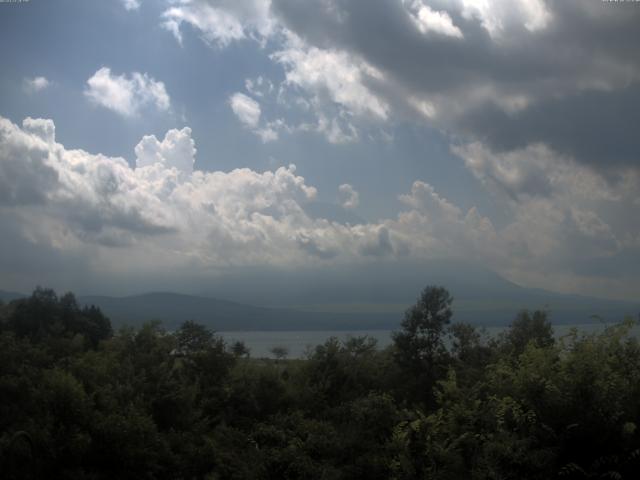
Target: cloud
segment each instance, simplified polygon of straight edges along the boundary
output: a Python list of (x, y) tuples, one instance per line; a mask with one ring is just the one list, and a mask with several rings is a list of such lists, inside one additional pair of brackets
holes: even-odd
[(244, 94), (240, 93), (234, 93), (229, 99), (230, 105), (234, 113), (242, 123), (246, 126), (253, 128), (257, 127), (260, 120), (261, 112), (260, 104), (256, 101)]
[(543, 0), (495, 0), (491, 2), (484, 0), (461, 0), (462, 16), (468, 20), (477, 19), (492, 37), (499, 38), (503, 35), (508, 34), (514, 29), (525, 29), (530, 32), (534, 32), (545, 29), (552, 19), (552, 14)]
[(122, 3), (126, 10), (130, 11), (133, 10), (137, 10), (139, 9), (141, 5), (141, 1), (139, 0), (121, 0)]
[(170, 107), (170, 99), (163, 82), (157, 81), (146, 73), (133, 72), (130, 76), (124, 75), (113, 75), (109, 67), (101, 67), (87, 82), (87, 87), (84, 92), (85, 96), (95, 104), (111, 110), (125, 117), (136, 116), (142, 108), (152, 106), (161, 111), (167, 111)]
[(326, 95), (333, 102), (344, 107), (350, 113), (358, 115), (372, 115), (385, 120), (388, 113), (388, 106), (371, 92), (364, 83), (366, 79), (380, 77), (382, 74), (366, 63), (343, 52), (319, 49), (314, 47), (308, 48), (295, 39), (291, 39), (286, 49), (277, 52), (273, 55), (274, 59), (285, 67), (287, 84), (301, 88), (307, 91), (316, 98)]
[(344, 183), (340, 185), (338, 189), (341, 197), (341, 203), (343, 207), (348, 209), (357, 207), (359, 204), (359, 193), (354, 189), (352, 185)]
[(31, 78), (24, 78), (24, 84), (25, 90), (30, 93), (39, 92), (48, 88), (52, 83), (45, 77), (39, 76)]
[[(512, 150), (536, 143), (544, 143), (576, 160), (606, 170), (612, 164), (638, 166), (638, 139), (630, 125), (638, 123), (638, 112), (632, 108), (640, 95), (640, 61), (635, 48), (640, 38), (636, 26), (640, 16), (640, 10), (613, 8), (605, 2), (521, 0), (513, 1), (456, 0), (448, 2), (424, 2), (420, 0), (351, 2), (306, 1), (304, 7), (292, 0), (272, 0), (272, 13), (290, 38), (299, 38), (299, 46), (281, 49), (288, 54), (272, 57), (283, 65), (289, 83), (299, 86), (312, 100), (320, 89), (329, 92), (326, 97), (351, 112), (366, 112), (369, 105), (379, 105), (366, 113), (384, 122), (409, 120), (416, 121), (444, 130), (467, 141), (481, 140), (498, 150)], [(358, 130), (364, 120), (354, 117), (350, 122)], [(328, 65), (334, 60), (338, 68), (325, 69), (319, 65)], [(313, 108), (322, 109), (325, 102), (312, 103)], [(371, 37), (372, 28), (376, 28), (376, 38)]]
[(400, 195), (399, 199), (404, 203), (419, 211), (427, 212), (436, 217), (443, 217), (449, 219), (453, 219), (458, 218), (461, 214), (460, 209), (443, 198), (439, 196), (431, 185), (421, 181), (415, 181), (412, 186), (410, 194)]
[[(604, 260), (628, 255), (636, 248), (633, 240), (640, 231), (640, 222), (634, 214), (640, 193), (640, 173), (629, 166), (605, 177), (595, 169), (540, 143), (507, 152), (494, 151), (487, 145), (477, 142), (456, 147), (452, 150), (462, 158), (469, 169), (499, 199), (507, 201), (502, 203), (509, 211), (511, 218), (509, 224), (500, 232), (497, 244), (502, 251), (496, 258), (504, 272), (525, 283), (559, 289), (576, 288), (591, 288), (590, 294), (599, 294), (596, 279), (600, 274), (598, 268), (587, 273), (586, 265), (602, 265)], [(627, 286), (622, 283), (617, 287), (622, 291), (627, 290)], [(580, 272), (573, 279), (568, 272)]]
[(289, 130), (291, 129), (280, 120), (267, 122), (262, 125), (260, 123), (262, 113), (260, 103), (248, 96), (239, 92), (237, 92), (229, 97), (229, 104), (233, 112), (243, 125), (246, 127), (261, 139), (264, 144), (279, 139), (279, 130)]
[(186, 24), (200, 32), (202, 38), (209, 44), (224, 47), (235, 41), (252, 38), (262, 42), (271, 34), (274, 28), (272, 19), (269, 14), (270, 0), (251, 0), (239, 2), (232, 0), (213, 1), (201, 0), (179, 0), (163, 12), (163, 26), (175, 36), (178, 41), (182, 44), (182, 25)]
[(191, 137), (191, 129), (185, 126), (182, 130), (172, 129), (167, 132), (162, 142), (158, 141), (155, 135), (146, 136), (135, 146), (136, 160), (136, 167), (140, 168), (153, 165), (158, 164), (166, 168), (175, 168), (182, 173), (189, 174), (193, 173), (193, 168), (196, 152), (195, 143)]
[[(184, 22), (194, 28), (208, 44), (223, 48), (235, 41), (254, 39), (284, 72), (285, 80), (273, 89), (281, 100), (287, 95), (312, 118), (286, 129), (290, 132), (313, 131), (323, 134), (331, 143), (349, 143), (364, 137), (362, 131), (392, 122), (417, 121), (468, 141), (483, 141), (493, 149), (506, 151), (541, 142), (564, 154), (605, 171), (612, 165), (638, 165), (638, 137), (631, 126), (640, 122), (638, 110), (633, 108), (640, 97), (640, 60), (635, 47), (640, 41), (639, 29), (640, 10), (614, 7), (606, 2), (523, 0), (457, 0), (445, 1), (405, 0), (394, 2), (379, 0), (345, 2), (334, 0), (256, 0), (245, 2), (202, 0), (180, 0), (164, 12), (165, 25), (180, 39)], [(247, 84), (248, 92), (263, 99), (267, 90)]]
[(248, 78), (245, 81), (245, 87), (248, 92), (256, 97), (262, 97), (269, 94), (273, 93), (274, 89), (274, 85), (271, 81), (267, 79), (262, 76), (258, 76), (258, 77), (254, 79)]
[(571, 157), (564, 155), (541, 143), (530, 144), (523, 148), (504, 152), (494, 151), (488, 146), (480, 142), (474, 142), (470, 144), (452, 147), (452, 151), (463, 159), (469, 170), (495, 194), (504, 196), (518, 202), (537, 197), (551, 197), (559, 195), (565, 195), (584, 202), (596, 200), (601, 201), (615, 201), (620, 199), (622, 195), (633, 195), (634, 188), (640, 185), (636, 183), (639, 176), (633, 169), (624, 170), (619, 173), (627, 182), (612, 182), (590, 167), (581, 164)]
[(271, 126), (267, 126), (267, 127), (255, 130), (255, 132), (261, 139), (265, 143), (271, 142), (279, 139), (279, 135), (277, 130)]
[(390, 237), (388, 228), (384, 226), (379, 226), (376, 230), (375, 234), (372, 238), (368, 238), (360, 247), (360, 251), (364, 256), (383, 257), (388, 256), (393, 254), (394, 250)]
[[(193, 169), (196, 151), (189, 127), (169, 130), (162, 140), (147, 135), (137, 144), (135, 168), (124, 159), (70, 149), (56, 142), (53, 121), (27, 118), (21, 127), (0, 116), (0, 218), (14, 245), (21, 241), (34, 258), (57, 257), (85, 272), (100, 272), (101, 278), (117, 278), (124, 275), (155, 277), (166, 271), (205, 278), (221, 269), (365, 264), (375, 258), (414, 261), (454, 257), (481, 263), (521, 283), (595, 294), (603, 285), (622, 296), (637, 294), (637, 276), (614, 279), (597, 273), (604, 263), (630, 255), (640, 245), (640, 223), (633, 215), (640, 200), (640, 176), (623, 175), (615, 183), (543, 144), (504, 154), (478, 143), (458, 147), (457, 151), (495, 195), (507, 198), (508, 218), (499, 228), (475, 207), (465, 209), (447, 199), (426, 181), (416, 181), (400, 199), (405, 206), (395, 217), (354, 224), (307, 214), (306, 204), (316, 198), (317, 192), (292, 166), (261, 172), (245, 168), (208, 172)], [(0, 266), (20, 278), (20, 267), (5, 256), (0, 256)], [(340, 190), (353, 202), (353, 188), (343, 183)], [(540, 170), (532, 170), (526, 158), (534, 156)]]
[(449, 14), (445, 12), (433, 10), (421, 0), (413, 0), (415, 1), (403, 2), (409, 6), (409, 11), (412, 19), (418, 29), (424, 34), (429, 34), (433, 33), (458, 38), (463, 38), (464, 36), (460, 29), (454, 25), (452, 20)]
[(23, 129), (18, 128), (6, 119), (0, 117), (0, 180), (0, 206), (32, 205), (45, 203), (51, 190), (55, 188), (58, 182), (58, 175), (55, 169), (46, 163), (50, 143), (53, 133), (53, 122), (28, 118), (23, 121)]

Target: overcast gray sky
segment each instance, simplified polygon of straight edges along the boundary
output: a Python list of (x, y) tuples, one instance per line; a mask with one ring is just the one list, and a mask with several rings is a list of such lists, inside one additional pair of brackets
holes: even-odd
[(639, 299), (640, 295), (640, 2), (509, 0), (116, 0), (105, 2), (32, 0), (19, 3), (0, 3), (1, 62), (0, 83), (0, 288), (26, 291), (40, 284), (87, 293), (130, 293), (158, 288), (204, 291), (208, 280), (231, 272), (281, 270), (329, 271), (381, 262), (391, 268), (438, 258), (480, 264), (521, 285), (612, 298)]

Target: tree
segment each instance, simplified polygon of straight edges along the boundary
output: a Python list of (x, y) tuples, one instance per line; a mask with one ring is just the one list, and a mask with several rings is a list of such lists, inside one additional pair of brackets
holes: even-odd
[(289, 354), (289, 350), (287, 347), (281, 346), (274, 346), (274, 347), (270, 349), (270, 351), (278, 361), (286, 358)]
[(475, 326), (468, 323), (454, 323), (448, 329), (451, 341), (451, 352), (453, 364), (457, 375), (458, 381), (462, 384), (472, 384), (482, 377), (484, 367), (491, 361), (493, 350), (483, 342), (481, 331), (478, 331)]
[(186, 355), (202, 353), (209, 349), (213, 345), (215, 337), (213, 333), (206, 327), (193, 321), (187, 321), (183, 323), (175, 334), (178, 345), (178, 351), (182, 354)]
[(451, 305), (453, 300), (450, 294), (444, 287), (436, 286), (427, 286), (422, 292), (415, 305), (411, 307), (406, 311), (404, 319), (401, 323), (402, 331), (392, 333), (394, 343), (396, 360), (400, 366), (415, 382), (414, 386), (416, 395), (429, 402), (433, 400), (432, 389), (438, 379), (443, 377), (446, 370), (446, 351), (443, 341), (443, 335), (452, 315)]
[(526, 310), (522, 310), (516, 317), (510, 326), (509, 330), (501, 337), (500, 341), (505, 349), (515, 355), (523, 353), (528, 343), (532, 342), (538, 347), (547, 347), (554, 344), (553, 328), (548, 318), (547, 311), (537, 310), (531, 314)]
[(95, 306), (85, 307), (81, 309), (74, 295), (70, 292), (59, 298), (53, 290), (37, 287), (30, 297), (12, 302), (11, 307), (7, 315), (6, 326), (20, 337), (25, 337), (35, 342), (46, 340), (60, 345), (60, 340), (78, 338), (86, 340), (87, 345), (96, 348), (100, 341), (112, 337), (112, 327), (109, 319)]
[(235, 357), (249, 357), (250, 355), (250, 350), (243, 341), (238, 340), (234, 342), (231, 346), (231, 351)]

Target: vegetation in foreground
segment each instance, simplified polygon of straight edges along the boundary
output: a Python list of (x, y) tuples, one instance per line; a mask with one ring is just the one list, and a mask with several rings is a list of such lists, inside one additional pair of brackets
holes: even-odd
[(31, 297), (0, 307), (0, 470), (4, 478), (338, 479), (526, 479), (637, 478), (640, 463), (640, 344), (630, 333), (633, 323), (630, 319), (597, 335), (572, 334), (555, 341), (546, 312), (521, 312), (502, 336), (486, 341), (471, 325), (450, 323), (452, 299), (444, 288), (428, 286), (406, 314), (392, 346), (379, 351), (371, 338), (331, 339), (315, 348), (305, 360), (252, 360), (243, 344), (229, 345), (204, 327), (188, 321), (172, 334), (157, 323), (112, 332), (109, 320), (96, 308), (80, 308), (71, 293), (58, 298), (52, 290), (37, 289)]

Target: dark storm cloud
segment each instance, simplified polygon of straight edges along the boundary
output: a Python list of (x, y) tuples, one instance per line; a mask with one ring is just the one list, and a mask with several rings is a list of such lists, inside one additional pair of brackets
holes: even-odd
[(508, 114), (495, 107), (473, 110), (459, 122), (463, 130), (480, 137), (496, 151), (512, 150), (533, 142), (544, 142), (560, 153), (574, 155), (576, 159), (598, 167), (630, 165), (640, 166), (640, 135), (638, 131), (640, 124), (640, 83), (617, 91), (609, 92), (596, 91), (586, 92), (562, 98), (545, 100), (517, 114)]
[[(598, 0), (547, 2), (548, 20), (545, 25), (533, 31), (525, 27), (526, 18), (519, 18), (505, 7), (502, 30), (493, 33), (482, 25), (481, 18), (462, 14), (461, 2), (428, 2), (435, 11), (446, 11), (465, 38), (436, 34), (423, 34), (414, 24), (405, 3), (380, 0), (299, 2), (292, 0), (274, 0), (272, 9), (284, 24), (311, 45), (321, 48), (347, 51), (360, 57), (384, 73), (389, 82), (386, 86), (368, 84), (377, 95), (388, 98), (403, 90), (405, 94), (391, 99), (414, 96), (441, 102), (436, 124), (452, 133), (481, 140), (498, 149), (514, 149), (535, 142), (543, 142), (584, 162), (604, 168), (611, 164), (638, 166), (640, 141), (634, 127), (639, 124), (640, 76), (640, 27), (640, 7), (631, 3), (617, 4)], [(514, 11), (523, 2), (511, 2)]]

